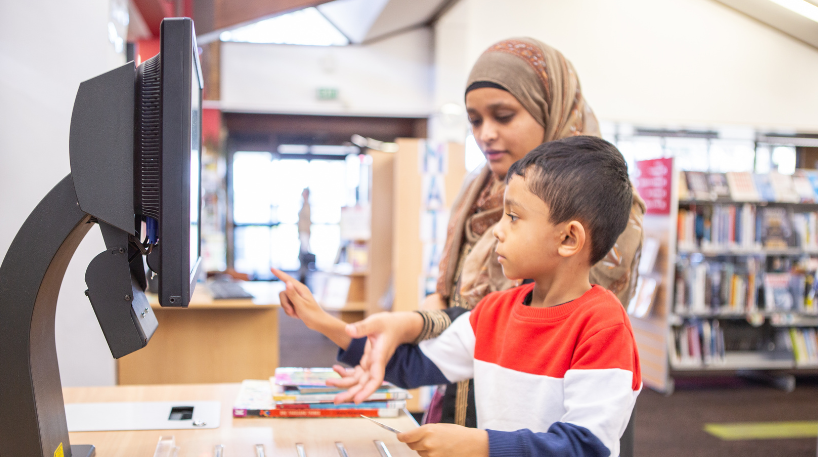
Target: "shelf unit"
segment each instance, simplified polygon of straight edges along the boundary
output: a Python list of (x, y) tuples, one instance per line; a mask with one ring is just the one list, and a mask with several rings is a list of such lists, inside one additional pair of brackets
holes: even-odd
[[(790, 389), (794, 387), (794, 374), (801, 372), (815, 373), (818, 368), (818, 363), (796, 363), (793, 353), (784, 351), (778, 347), (767, 350), (726, 350), (722, 360), (702, 361), (680, 360), (676, 353), (674, 329), (679, 330), (686, 323), (704, 321), (717, 321), (733, 330), (738, 329), (747, 334), (782, 331), (787, 328), (818, 328), (818, 313), (777, 310), (766, 311), (761, 290), (765, 261), (772, 257), (784, 258), (789, 257), (818, 256), (818, 248), (765, 248), (727, 247), (723, 246), (707, 248), (677, 245), (679, 210), (702, 206), (751, 204), (757, 207), (785, 207), (791, 212), (818, 211), (818, 203), (802, 203), (678, 200), (679, 173), (672, 159), (660, 159), (671, 163), (667, 170), (667, 211), (663, 213), (646, 214), (643, 226), (644, 236), (658, 240), (659, 247), (653, 271), (642, 276), (654, 278), (658, 285), (651, 312), (643, 317), (630, 316), (640, 356), (643, 379), (647, 386), (667, 394), (673, 393), (675, 376), (708, 374), (712, 375), (742, 373), (764, 378), (783, 388)], [(760, 274), (756, 283), (758, 310), (731, 312), (717, 310), (676, 312), (677, 262), (684, 258), (735, 264), (750, 257), (756, 258), (761, 266), (757, 270)]]

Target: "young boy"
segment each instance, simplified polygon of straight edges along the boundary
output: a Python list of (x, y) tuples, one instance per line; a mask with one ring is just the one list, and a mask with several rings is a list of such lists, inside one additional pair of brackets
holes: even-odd
[[(607, 254), (628, 222), (632, 191), (624, 158), (612, 144), (594, 137), (578, 136), (542, 144), (512, 166), (506, 177), (503, 217), (493, 232), (498, 241), (496, 253), (505, 275), (511, 279), (533, 279), (534, 283), (487, 295), (473, 311), (462, 314), (437, 338), (414, 345), (400, 345), (384, 370), (387, 380), (404, 387), (449, 383), (473, 378), (479, 430), (445, 424), (430, 424), (397, 436), (424, 456), (480, 455), (487, 456), (619, 456), (619, 443), (642, 385), (638, 357), (629, 319), (614, 294), (589, 282), (589, 269)], [(351, 341), (340, 360), (370, 370), (369, 354), (364, 354), (364, 339)], [(335, 385), (351, 388), (348, 398), (359, 392), (368, 380), (357, 366), (355, 372), (340, 371), (344, 377)]]

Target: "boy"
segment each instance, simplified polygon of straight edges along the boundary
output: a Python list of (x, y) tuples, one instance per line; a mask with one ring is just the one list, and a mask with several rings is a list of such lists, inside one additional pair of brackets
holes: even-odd
[(533, 279), (534, 283), (487, 295), (473, 311), (462, 314), (436, 339), (399, 347), (385, 369), (376, 367), (363, 339), (351, 341), (340, 360), (352, 365), (361, 364), (353, 371), (338, 370), (345, 377), (333, 384), (351, 389), (335, 400), (360, 399), (370, 388), (370, 371), (385, 372), (387, 380), (404, 387), (443, 384), (473, 378), (479, 430), (444, 424), (430, 424), (397, 436), (424, 456), (618, 455), (619, 441), (641, 388), (638, 355), (627, 315), (613, 293), (589, 283), (589, 268), (604, 257), (628, 223), (632, 192), (624, 159), (613, 145), (596, 137), (577, 136), (540, 145), (511, 167), (506, 177), (503, 217), (493, 232), (498, 241), (496, 253), (505, 275), (511, 279)]

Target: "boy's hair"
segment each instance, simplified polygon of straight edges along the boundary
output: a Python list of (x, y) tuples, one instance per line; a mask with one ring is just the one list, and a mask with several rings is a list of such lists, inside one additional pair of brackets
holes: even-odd
[(572, 219), (580, 221), (589, 233), (590, 243), (590, 264), (594, 265), (605, 257), (627, 225), (632, 204), (632, 187), (628, 177), (627, 165), (621, 153), (610, 143), (600, 138), (589, 136), (575, 136), (541, 144), (511, 166), (506, 176), (506, 184), (515, 175), (525, 178), (528, 189), (544, 201), (549, 207), (551, 223), (558, 224)]

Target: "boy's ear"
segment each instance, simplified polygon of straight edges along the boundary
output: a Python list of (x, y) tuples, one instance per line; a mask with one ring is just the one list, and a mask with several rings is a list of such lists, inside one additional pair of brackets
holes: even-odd
[(570, 257), (578, 254), (582, 251), (587, 239), (587, 235), (583, 225), (579, 221), (573, 220), (564, 224), (559, 247), (558, 250), (559, 255), (563, 257)]

